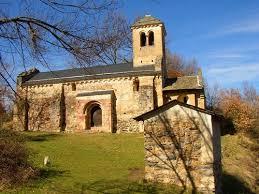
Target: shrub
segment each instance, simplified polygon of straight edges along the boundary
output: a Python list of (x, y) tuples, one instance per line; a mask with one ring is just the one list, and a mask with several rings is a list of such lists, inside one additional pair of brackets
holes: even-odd
[(221, 92), (220, 97), (221, 98), (220, 103), (220, 108), (222, 111), (225, 117), (233, 122), (234, 127), (237, 132), (246, 133), (250, 133), (256, 126), (256, 111), (257, 111), (253, 105), (244, 99), (238, 90), (232, 89), (230, 90), (226, 90)]
[(32, 168), (28, 162), (28, 151), (25, 146), (25, 142), (21, 135), (19, 135), (15, 132), (10, 130), (0, 129), (0, 190), (2, 190), (8, 187), (26, 182), (30, 177), (34, 176), (34, 175), (36, 171)]

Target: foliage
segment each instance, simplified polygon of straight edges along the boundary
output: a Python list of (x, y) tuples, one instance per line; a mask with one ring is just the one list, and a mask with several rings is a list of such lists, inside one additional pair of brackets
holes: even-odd
[(14, 132), (13, 131), (1, 129), (0, 132), (0, 176), (0, 190), (4, 189), (4, 188), (23, 183), (27, 181), (30, 177), (34, 176), (34, 175), (36, 171), (32, 168), (28, 162), (28, 151), (26, 147), (25, 148), (24, 140), (21, 136)]
[(253, 106), (247, 102), (243, 99), (242, 98), (240, 92), (237, 90), (232, 89), (230, 90), (222, 91), (220, 94), (220, 108), (222, 111), (225, 117), (231, 119), (235, 128), (238, 132), (248, 132), (252, 130), (255, 126), (256, 115), (255, 113), (256, 111)]
[(206, 85), (207, 101), (207, 108), (212, 110), (219, 111), (223, 114), (226, 119), (232, 123), (235, 131), (251, 135), (253, 132), (255, 136), (259, 134), (258, 128), (259, 130), (259, 96), (255, 88), (251, 85), (244, 82), (242, 90), (236, 89), (220, 89), (218, 85), (215, 85), (211, 88)]

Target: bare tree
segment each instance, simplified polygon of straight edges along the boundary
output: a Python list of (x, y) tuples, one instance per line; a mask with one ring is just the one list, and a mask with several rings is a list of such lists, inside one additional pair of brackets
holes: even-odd
[[(32, 66), (43, 65), (47, 68), (51, 69), (51, 58), (60, 56), (65, 57), (72, 57), (79, 62), (81, 66), (91, 65), (93, 54), (102, 53), (110, 45), (110, 41), (103, 38), (96, 38), (95, 33), (101, 27), (96, 25), (95, 21), (108, 14), (110, 11), (115, 10), (118, 5), (117, 0), (81, 0), (74, 2), (59, 0), (54, 1), (50, 0), (40, 0), (36, 1), (28, 0), (24, 1), (18, 1), (1, 4), (0, 13), (0, 43), (1, 41), (0, 53), (1, 59), (13, 63), (16, 69), (26, 70)], [(9, 12), (16, 3), (20, 4), (17, 13)], [(6, 81), (12, 75), (1, 73), (1, 77)]]
[(166, 62), (169, 74), (171, 70), (172, 71), (176, 71), (180, 73), (180, 74), (187, 75), (196, 75), (198, 72), (199, 67), (198, 66), (197, 61), (194, 59), (186, 59), (178, 54), (174, 53), (171, 53), (170, 50), (167, 49), (166, 52)]
[(258, 103), (258, 95), (256, 89), (253, 85), (248, 82), (244, 82), (242, 87), (242, 91), (244, 100), (251, 104), (252, 106), (256, 106)]
[(132, 51), (132, 47), (131, 34), (130, 25), (126, 18), (121, 15), (117, 13), (113, 12), (113, 13), (108, 14), (105, 19), (101, 22), (100, 27), (96, 32), (96, 36), (94, 38), (108, 43), (101, 53), (93, 54), (93, 56), (96, 56), (97, 62), (100, 64), (115, 64), (123, 62), (127, 62), (131, 60)]
[(220, 90), (221, 90), (218, 84), (214, 84), (212, 87), (207, 84), (209, 83), (205, 82), (205, 86), (206, 100), (206, 105), (208, 109), (213, 110), (217, 110), (219, 109), (220, 99)]

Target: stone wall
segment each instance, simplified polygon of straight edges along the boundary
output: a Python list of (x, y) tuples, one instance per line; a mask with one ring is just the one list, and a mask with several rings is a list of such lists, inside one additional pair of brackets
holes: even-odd
[[(14, 109), (14, 125), (17, 130), (30, 130), (35, 131), (39, 130), (44, 131), (60, 131), (60, 117), (61, 111), (60, 113), (61, 103), (61, 85), (46, 85), (44, 86), (37, 86), (20, 88), (19, 87), (17, 91), (22, 99), (18, 98), (18, 103), (17, 101), (16, 106)], [(27, 108), (25, 107), (27, 102)], [(27, 121), (27, 127), (26, 123)]]
[[(138, 76), (139, 84), (137, 90), (133, 88), (136, 77), (124, 77), (105, 79), (79, 81), (71, 83), (64, 83), (37, 85), (18, 87), (18, 91), (25, 99), (26, 93), (29, 105), (29, 130), (65, 131), (82, 131), (85, 129), (82, 117), (78, 112), (83, 113), (83, 105), (78, 106), (79, 100), (76, 96), (81, 93), (87, 92), (102, 91), (110, 90), (114, 92), (114, 97), (112, 101), (105, 103), (104, 100), (100, 100), (100, 105), (105, 107), (110, 106), (111, 125), (112, 131), (116, 130), (122, 132), (137, 132), (139, 129), (139, 125), (133, 118), (162, 104), (163, 103), (162, 92), (162, 82), (161, 77), (155, 76)], [(21, 124), (21, 120), (24, 120), (24, 116), (20, 112), (18, 116), (18, 109), (23, 109), (20, 107), (16, 107), (15, 113), (17, 113), (14, 119), (16, 122)], [(91, 101), (98, 100), (97, 96), (92, 96)], [(82, 121), (77, 120), (80, 116)], [(88, 103), (88, 101), (82, 102), (79, 103)], [(23, 117), (19, 121), (18, 117)], [(110, 105), (104, 105), (108, 103)]]
[(196, 190), (208, 193), (217, 192), (215, 193), (220, 193), (220, 174), (221, 170), (220, 159), (220, 131), (218, 127), (213, 128), (212, 123), (212, 116), (204, 113), (200, 113), (196, 111), (181, 107), (177, 105), (168, 110), (164, 111), (153, 117), (144, 121), (145, 153), (145, 179), (151, 181), (174, 184), (182, 186), (184, 188), (190, 187)]

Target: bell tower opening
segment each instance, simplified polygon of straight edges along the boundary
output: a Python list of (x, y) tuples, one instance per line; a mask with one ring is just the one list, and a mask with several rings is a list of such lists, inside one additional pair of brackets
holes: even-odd
[(150, 45), (154, 45), (154, 32), (152, 31), (150, 31), (148, 36), (149, 44)]
[(146, 36), (144, 32), (141, 32), (140, 37), (140, 45), (141, 47), (146, 46)]

